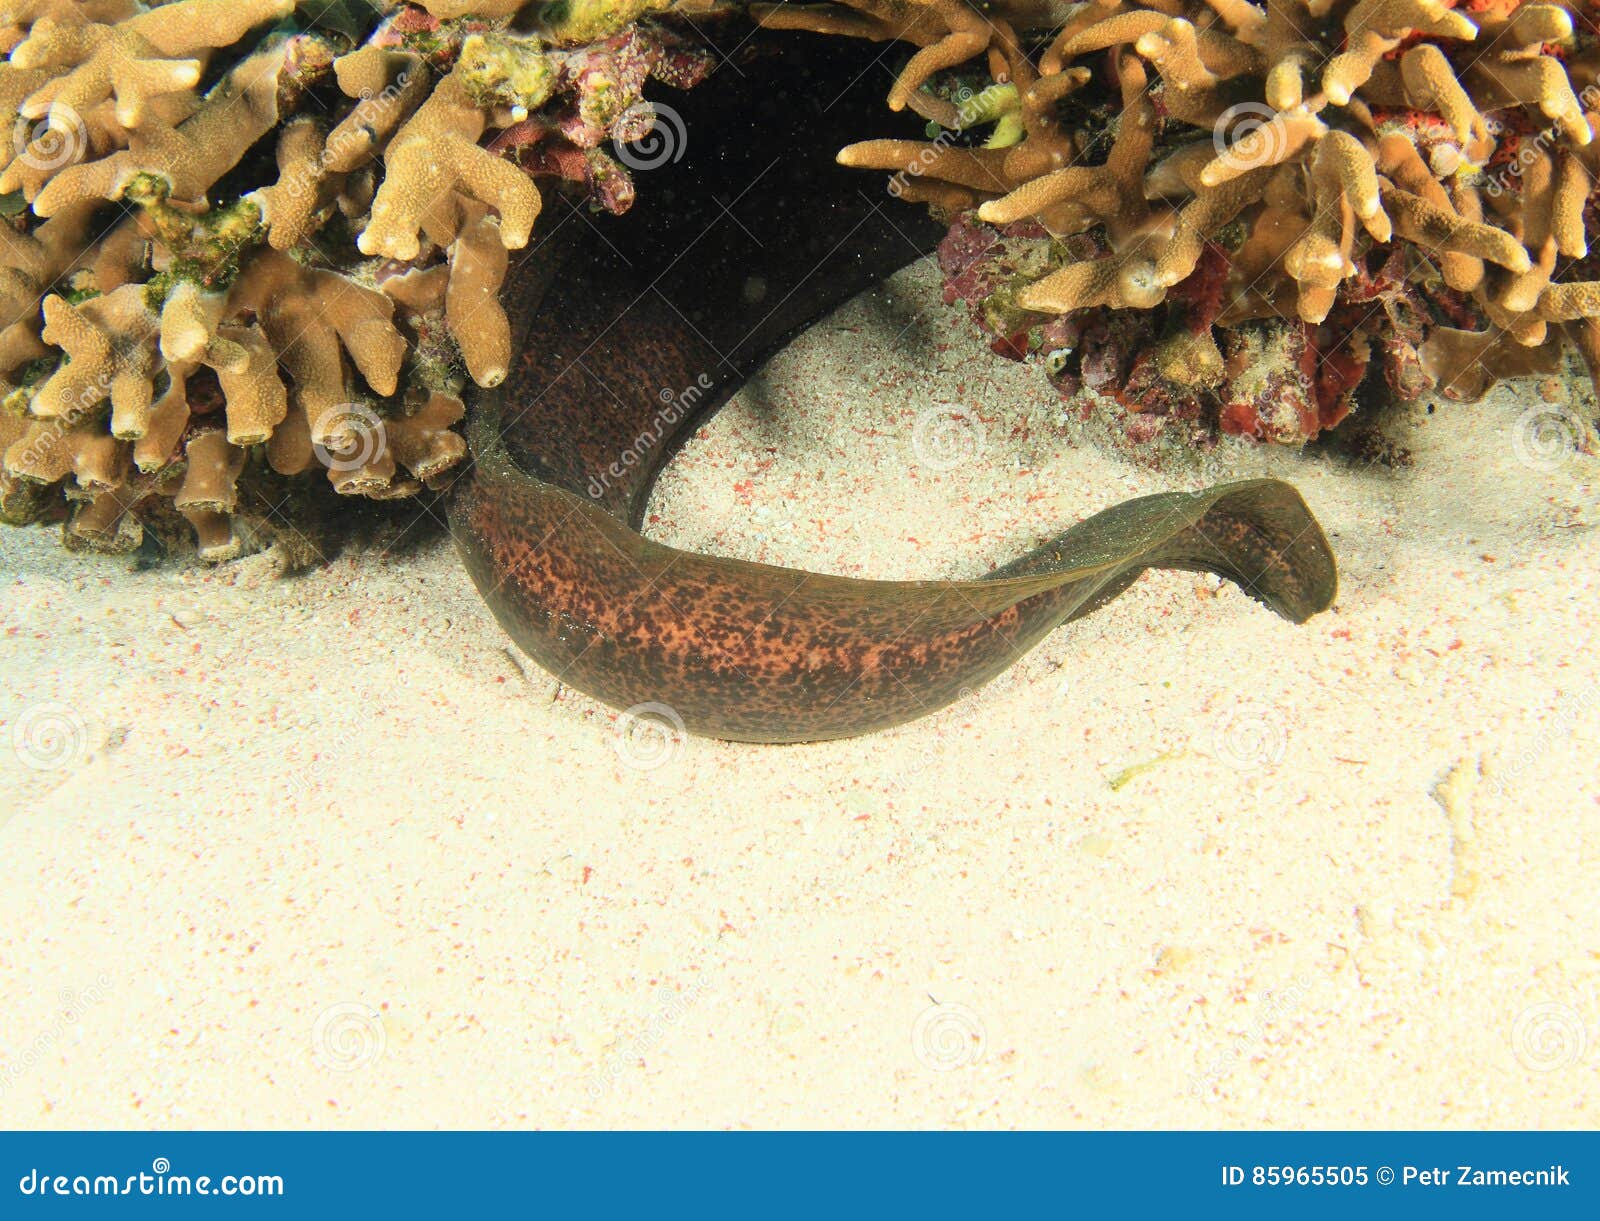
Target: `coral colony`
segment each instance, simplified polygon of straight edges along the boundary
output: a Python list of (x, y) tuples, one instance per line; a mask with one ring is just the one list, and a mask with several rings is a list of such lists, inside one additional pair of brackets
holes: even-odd
[(1593, 9), (1513, 0), (1301, 0), (1051, 4), (995, 3), (983, 14), (958, 1), (850, 0), (828, 7), (765, 6), (761, 21), (871, 38), (904, 37), (922, 46), (897, 79), (888, 104), (913, 109), (946, 133), (992, 122), (981, 148), (937, 137), (928, 142), (873, 140), (842, 151), (846, 165), (897, 171), (892, 189), (956, 214), (943, 254), (953, 295), (973, 300), (1002, 352), (1039, 351), (1066, 391), (1085, 386), (1141, 415), (1149, 428), (1217, 423), (1223, 432), (1297, 443), (1342, 420), (1376, 362), (1390, 396), (1409, 401), (1430, 390), (1476, 399), (1499, 377), (1555, 369), (1564, 337), (1600, 373), (1600, 287), (1583, 261), (1597, 157), (1593, 134), (1600, 102)]
[(17, 126), (0, 182), (10, 204), (0, 273), (1, 509), (12, 523), (66, 514), (68, 544), (126, 551), (175, 512), (191, 526), (203, 559), (231, 559), (245, 544), (248, 519), (295, 477), (322, 476), (339, 492), (384, 499), (411, 495), (443, 478), (466, 454), (458, 429), (467, 379), (488, 387), (504, 378), (510, 357), (509, 323), (496, 298), (512, 251), (526, 246), (542, 205), (538, 180), (569, 182), (602, 207), (620, 211), (632, 201), (630, 175), (601, 146), (650, 130), (653, 118), (640, 93), (648, 77), (686, 88), (708, 73), (712, 62), (665, 27), (634, 23), (665, 0), (546, 6), (546, 21), (513, 30), (509, 0), (427, 0), (421, 4), (283, 0), (0, 0), (0, 34), (10, 54), (0, 70), (0, 96)]
[(891, 193), (932, 207), (951, 224), (941, 251), (950, 299), (968, 300), (1001, 354), (1035, 358), (1084, 411), (1113, 401), (1142, 432), (1199, 440), (1221, 433), (1299, 444), (1377, 398), (1478, 397), (1499, 378), (1558, 369), (1564, 340), (1600, 376), (1600, 286), (1586, 260), (1600, 112), (1600, 40), (1588, 5), (1489, 0), (1148, 0), (850, 0), (829, 4), (738, 4), (707, 0), (299, 0), (0, 0), (0, 103), (12, 116), (12, 141), (0, 145), (0, 513), (7, 522), (62, 521), (68, 545), (121, 552), (187, 531), (206, 560), (228, 559), (272, 534), (292, 489), (318, 479), (339, 493), (387, 500), (442, 486), (466, 454), (460, 430), (468, 384), (497, 385), (511, 362), (509, 322), (498, 301), (510, 254), (529, 245), (547, 193), (562, 189), (614, 213), (634, 203), (635, 185), (614, 147), (646, 137), (656, 120), (646, 85), (691, 88), (715, 66), (705, 34), (718, 19), (904, 44), (888, 105), (928, 121), (926, 140), (871, 140), (842, 149), (845, 165), (892, 172)]

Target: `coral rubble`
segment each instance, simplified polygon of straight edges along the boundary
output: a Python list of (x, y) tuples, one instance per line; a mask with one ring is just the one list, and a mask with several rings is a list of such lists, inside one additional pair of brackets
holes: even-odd
[(842, 149), (843, 164), (893, 172), (893, 193), (934, 204), (955, 218), (943, 252), (951, 295), (972, 301), (1001, 352), (1039, 355), (1066, 391), (1097, 389), (1156, 429), (1172, 423), (1297, 443), (1342, 420), (1371, 376), (1402, 400), (1436, 389), (1458, 399), (1478, 397), (1496, 378), (1552, 369), (1567, 341), (1600, 378), (1600, 283), (1587, 259), (1600, 159), (1600, 36), (1589, 4), (1478, 0), (1106, 0), (1054, 4), (1045, 0), (842, 0), (833, 4), (755, 6), (763, 24), (914, 44), (887, 101), (929, 119), (928, 141), (873, 140)]
[(0, 102), (11, 114), (13, 139), (0, 158), (0, 513), (8, 522), (63, 519), (69, 544), (124, 551), (140, 545), (145, 529), (185, 519), (205, 559), (237, 555), (257, 525), (285, 524), (277, 510), (294, 479), (320, 473), (337, 493), (401, 497), (437, 483), (466, 453), (457, 431), (467, 379), (490, 387), (507, 375), (511, 330), (497, 297), (512, 252), (527, 246), (546, 191), (558, 185), (615, 212), (632, 202), (630, 174), (601, 147), (648, 133), (655, 117), (641, 94), (649, 78), (688, 88), (710, 71), (710, 57), (669, 23), (667, 0), (587, 0), (535, 6), (498, 0), (0, 0)]

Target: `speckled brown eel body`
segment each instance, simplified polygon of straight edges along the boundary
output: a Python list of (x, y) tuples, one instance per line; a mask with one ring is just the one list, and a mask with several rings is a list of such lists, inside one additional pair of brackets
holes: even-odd
[[(1295, 490), (1280, 481), (1258, 480), (1125, 502), (1086, 520), (987, 577), (965, 581), (880, 582), (825, 575), (682, 551), (646, 539), (638, 532), (652, 484), (678, 444), (724, 402), (773, 349), (805, 324), (930, 248), (941, 229), (831, 162), (838, 133), (881, 129), (881, 70), (841, 90), (860, 70), (831, 49), (827, 68), (790, 68), (787, 83), (763, 62), (759, 94), (714, 80), (678, 105), (689, 145), (682, 160), (641, 175), (641, 205), (619, 220), (552, 211), (542, 223), (546, 243), (507, 284), (520, 355), (504, 387), (479, 396), (469, 424), (474, 466), (452, 497), (452, 530), (474, 581), (513, 640), (560, 680), (617, 707), (663, 704), (693, 733), (746, 741), (804, 741), (862, 734), (931, 712), (1000, 672), (1055, 627), (1105, 604), (1151, 566), (1216, 571), (1296, 623), (1328, 606), (1335, 592), (1335, 567), (1324, 535)], [(558, 267), (548, 246), (569, 252)]]

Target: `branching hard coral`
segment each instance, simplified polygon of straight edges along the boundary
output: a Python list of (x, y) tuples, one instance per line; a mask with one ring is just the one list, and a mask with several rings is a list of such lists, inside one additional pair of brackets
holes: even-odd
[(0, 0), (0, 103), (14, 123), (0, 170), (0, 516), (61, 521), (70, 545), (126, 549), (163, 521), (187, 519), (206, 558), (226, 558), (252, 543), (249, 505), (258, 488), (313, 478), (343, 494), (392, 499), (442, 485), (466, 453), (457, 431), (467, 381), (493, 387), (511, 368), (511, 324), (499, 299), (513, 252), (527, 248), (553, 190), (618, 213), (635, 200), (628, 160), (608, 152), (652, 131), (651, 81), (691, 88), (713, 63), (678, 17), (740, 6), (761, 25), (906, 44), (887, 104), (930, 121), (926, 140), (871, 140), (840, 152), (845, 165), (891, 171), (896, 195), (929, 202), (955, 219), (944, 253), (953, 295), (972, 299), (1003, 352), (1038, 352), (1062, 385), (1085, 385), (1144, 416), (1293, 442), (1339, 421), (1364, 385), (1471, 398), (1498, 378), (1549, 366), (1566, 343), (1600, 372), (1600, 281), (1587, 251), (1600, 159), (1600, 38), (1587, 0), (876, 0), (735, 6), (720, 0), (330, 0)]
[[(1051, 354), (1059, 372), (1091, 361), (1082, 344), (1099, 317), (1128, 310), (1129, 338), (1113, 345), (1125, 385), (1117, 392), (1133, 411), (1194, 399), (1195, 384), (1167, 375), (1220, 348), (1200, 332), (1229, 327), (1267, 342), (1280, 359), (1313, 359), (1325, 371), (1301, 391), (1311, 406), (1285, 417), (1237, 388), (1260, 343), (1226, 340), (1229, 374), (1203, 396), (1224, 430), (1295, 442), (1344, 415), (1369, 369), (1406, 398), (1437, 384), (1455, 394), (1486, 389), (1498, 376), (1547, 365), (1567, 337), (1596, 369), (1600, 284), (1587, 265), (1586, 210), (1594, 199), (1600, 35), (1588, 4), (1453, 0), (1095, 0), (1067, 7), (1002, 0), (975, 6), (932, 0), (848, 0), (824, 6), (757, 6), (764, 24), (908, 43), (913, 49), (887, 100), (938, 120), (930, 142), (876, 140), (843, 149), (842, 164), (895, 171), (893, 193), (975, 213), (952, 241), (989, 269), (977, 277), (951, 263), (1002, 346)], [(1021, 128), (975, 148), (973, 131), (996, 121), (990, 109), (960, 106), (961, 98), (1014, 89)], [(1445, 349), (1476, 365), (1443, 379)], [(1287, 347), (1265, 339), (1275, 327), (1304, 330)], [(1433, 334), (1478, 336), (1423, 347)]]
[(116, 99), (112, 112), (117, 124), (132, 130), (143, 126), (155, 99), (192, 90), (199, 82), (205, 61), (200, 57), (237, 41), (252, 28), (291, 12), (295, 0), (186, 0), (138, 14), (113, 22), (43, 19), (31, 26), (27, 37), (12, 50), (9, 62), (19, 69), (46, 68), (57, 74), (24, 100), (19, 112), (26, 118), (51, 117), (52, 126), (72, 122), (75, 115), (87, 115), (108, 98)]
[(497, 209), (501, 218), (501, 238), (508, 250), (525, 246), (542, 204), (537, 189), (528, 177), (510, 163), (478, 145), (488, 122), (485, 107), (470, 94), (469, 75), (459, 63), (418, 111), (393, 137), (384, 154), (386, 176), (372, 207), (372, 218), (358, 241), (362, 252), (406, 262), (419, 254), (419, 234), (439, 209), (450, 207), (457, 192)]
[(587, 0), (539, 6), (490, 0), (330, 0), (0, 0), (0, 106), (12, 117), (14, 137), (0, 152), (0, 402), (0, 510), (6, 520), (64, 519), (68, 544), (121, 551), (140, 544), (146, 525), (182, 515), (209, 561), (237, 555), (255, 533), (238, 525), (255, 488), (320, 473), (338, 492), (384, 498), (415, 494), (462, 462), (463, 382), (496, 385), (511, 364), (509, 321), (498, 299), (511, 251), (527, 245), (546, 190), (569, 190), (615, 212), (632, 202), (632, 179), (600, 146), (641, 137), (654, 121), (642, 92), (650, 79), (687, 89), (712, 66), (688, 34), (653, 18), (679, 6), (663, 0)]

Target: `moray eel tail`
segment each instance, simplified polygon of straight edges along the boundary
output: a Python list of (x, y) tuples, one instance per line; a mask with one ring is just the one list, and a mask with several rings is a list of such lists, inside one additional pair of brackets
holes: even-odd
[(851, 579), (683, 551), (653, 542), (587, 499), (521, 472), (494, 439), (494, 417), (486, 414), (472, 429), (476, 474), (452, 515), (458, 544), (474, 580), (500, 623), (521, 648), (562, 681), (620, 708), (649, 705), (679, 720), (691, 732), (727, 739), (775, 742), (818, 740), (871, 732), (934, 711), (1008, 667), (1048, 632), (1107, 603), (1150, 567), (1218, 572), (1296, 623), (1331, 604), (1336, 570), (1326, 539), (1295, 489), (1277, 480), (1256, 480), (1132, 500), (1103, 511), (987, 577), (966, 581), (887, 582)]
[[(648, 198), (622, 218), (570, 216), (555, 199), (543, 224), (561, 236), (520, 262), (506, 284), (506, 306), (518, 329), (515, 363), (503, 386), (474, 397), (468, 432), (473, 461), (451, 496), (451, 527), (470, 574), (511, 638), (563, 682), (623, 709), (646, 704), (696, 733), (761, 742), (834, 738), (884, 728), (937, 709), (1007, 667), (1053, 628), (1107, 603), (1150, 567), (1216, 571), (1297, 623), (1331, 603), (1336, 571), (1325, 539), (1295, 489), (1270, 479), (1142, 498), (1103, 511), (983, 579), (878, 583), (680, 551), (641, 536), (651, 486), (674, 452), (769, 354), (807, 324), (936, 245), (947, 230), (919, 209), (867, 194), (867, 183), (832, 162), (838, 131), (868, 131), (884, 121), (872, 48), (838, 48), (831, 39), (814, 55), (794, 41), (764, 62), (754, 103), (744, 74), (728, 74), (676, 102), (692, 138), (684, 158), (651, 171)], [(900, 331), (915, 342), (914, 317)], [(900, 308), (886, 293), (877, 308)]]

